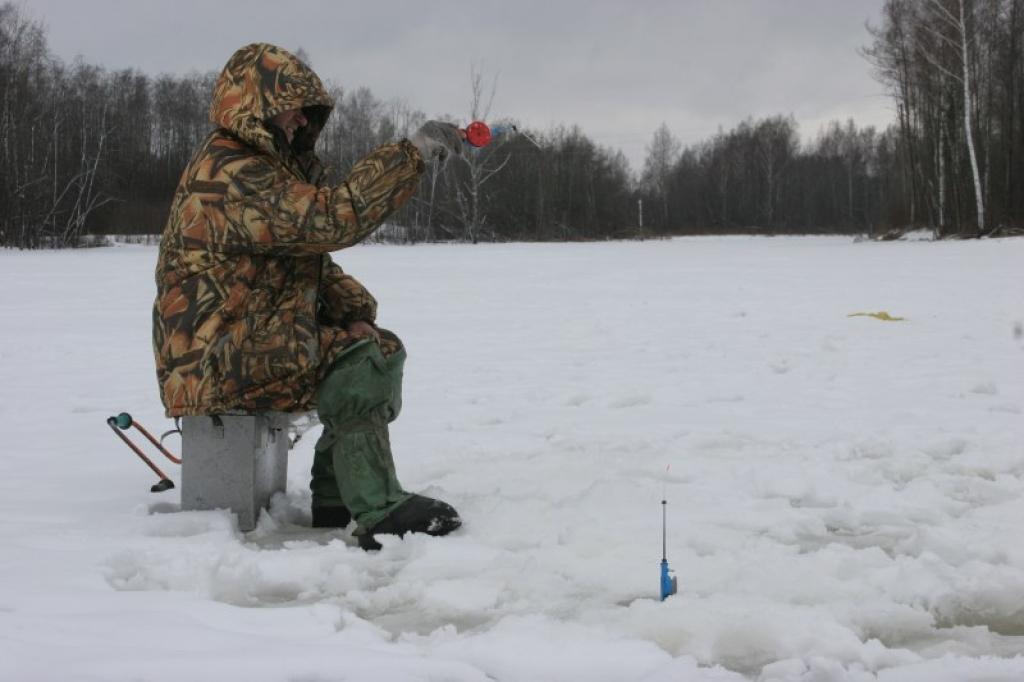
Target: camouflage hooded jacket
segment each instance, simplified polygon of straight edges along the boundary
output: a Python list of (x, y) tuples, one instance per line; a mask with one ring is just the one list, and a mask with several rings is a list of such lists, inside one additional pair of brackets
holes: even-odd
[[(335, 185), (320, 184), (319, 164), (311, 150), (334, 104), (316, 74), (289, 52), (268, 44), (252, 44), (234, 53), (216, 83), (209, 119), (219, 127), (205, 139), (181, 177), (162, 238), (156, 274), (157, 296), (153, 313), (153, 341), (161, 396), (168, 416), (263, 410), (299, 411), (311, 408), (316, 387), (332, 360), (355, 340), (343, 329), (348, 322), (375, 319), (377, 304), (369, 292), (332, 262), (327, 253), (359, 243), (413, 194), (424, 168), (421, 156), (408, 141), (380, 147), (355, 165), (345, 182)], [(282, 132), (264, 122), (281, 112), (301, 107), (310, 124), (298, 130), (290, 146)]]

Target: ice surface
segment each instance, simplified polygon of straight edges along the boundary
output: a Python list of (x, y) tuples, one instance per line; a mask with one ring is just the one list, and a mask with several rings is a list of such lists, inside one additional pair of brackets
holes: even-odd
[[(54, 253), (0, 252), (0, 674), (2, 680), (582, 680), (939, 681), (1024, 679), (1024, 420), (1024, 240), (858, 243), (842, 238), (696, 238), (642, 243), (366, 246), (334, 255), (381, 300), (380, 323), (402, 335), (409, 349), (404, 412), (392, 431), (400, 476), (407, 487), (442, 497), (460, 509), (466, 526), (449, 538), (384, 539), (380, 554), (363, 554), (347, 532), (310, 529), (308, 479), (315, 431), (291, 453), (289, 486), (254, 532), (241, 535), (226, 512), (179, 512), (176, 493), (150, 494), (155, 478), (109, 431), (103, 420), (125, 409), (152, 431), (164, 430), (150, 348), (153, 247), (125, 247)], [(679, 595), (657, 602), (663, 493), (668, 499), (668, 558), (679, 579)], [(881, 309), (906, 320), (893, 322), (848, 314)]]

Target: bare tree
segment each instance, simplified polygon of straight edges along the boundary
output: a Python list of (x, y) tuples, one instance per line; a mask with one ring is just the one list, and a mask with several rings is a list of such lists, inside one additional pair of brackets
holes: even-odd
[(679, 159), (681, 148), (681, 144), (671, 132), (664, 121), (654, 133), (651, 141), (646, 150), (647, 154), (641, 180), (641, 186), (649, 192), (657, 201), (661, 208), (660, 222), (667, 228), (669, 221), (669, 184), (672, 171)]
[(942, 0), (928, 0), (928, 6), (940, 23), (938, 27), (926, 27), (939, 43), (952, 49), (957, 55), (960, 68), (958, 72), (948, 69), (939, 57), (926, 51), (923, 54), (928, 61), (945, 75), (957, 81), (962, 89), (964, 135), (973, 178), (977, 220), (979, 234), (985, 234), (984, 196), (974, 139), (974, 129), (972, 124), (973, 98), (971, 59), (971, 48), (973, 41), (969, 34), (972, 26), (968, 23), (969, 13), (965, 5), (965, 0), (956, 0), (956, 13), (947, 8)]
[(775, 117), (763, 121), (754, 128), (754, 137), (757, 159), (764, 179), (763, 210), (767, 227), (773, 227), (776, 221), (776, 210), (780, 200), (781, 176), (795, 155), (798, 147), (796, 126), (794, 118)]
[[(488, 145), (479, 149), (468, 147), (463, 155), (464, 164), (449, 164), (449, 170), (456, 173), (455, 193), (458, 219), (461, 224), (464, 237), (475, 244), (488, 223), (486, 185), (505, 168), (509, 161), (509, 155), (503, 151), (504, 139), (498, 138)], [(476, 66), (472, 66), (470, 75), (471, 95), (469, 116), (471, 121), (483, 121), (489, 118), (497, 86), (497, 75), (493, 78), (489, 86), (485, 89), (482, 71)]]
[(906, 159), (900, 168), (908, 186), (909, 224), (917, 225), (918, 213), (917, 208), (921, 170), (919, 162), (914, 118), (917, 108), (917, 94), (913, 71), (913, 58), (912, 27), (916, 22), (918, 0), (889, 0), (883, 9), (883, 24), (880, 28), (867, 27), (875, 42), (862, 52), (874, 66), (876, 78), (890, 87), (890, 93), (896, 101), (897, 117), (900, 134), (901, 149)]

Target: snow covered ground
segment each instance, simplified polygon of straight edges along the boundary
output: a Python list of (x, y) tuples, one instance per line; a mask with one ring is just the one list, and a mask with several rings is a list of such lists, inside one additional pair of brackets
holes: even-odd
[[(154, 432), (167, 428), (157, 396), (149, 341), (154, 247), (124, 247), (60, 253), (0, 253), (0, 680), (481, 681), (876, 680), (893, 681), (1024, 680), (1024, 240), (862, 243), (842, 238), (697, 238), (643, 243), (369, 246), (335, 254), (381, 301), (381, 324), (401, 334), (409, 348), (404, 414), (392, 431), (400, 476), (407, 487), (448, 499), (462, 512), (466, 526), (450, 538), (385, 538), (382, 553), (365, 555), (347, 533), (310, 530), (307, 482), (314, 438), (308, 435), (291, 455), (288, 492), (253, 533), (239, 534), (227, 512), (177, 512), (177, 492), (149, 493), (154, 477), (107, 428), (105, 418), (126, 409)], [(668, 557), (679, 578), (679, 595), (657, 602), (662, 493), (668, 497)], [(891, 322), (849, 313), (880, 311), (906, 319)]]

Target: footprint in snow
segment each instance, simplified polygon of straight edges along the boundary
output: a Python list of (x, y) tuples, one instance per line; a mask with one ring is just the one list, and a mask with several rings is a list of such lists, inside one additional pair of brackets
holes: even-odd
[(610, 407), (618, 409), (628, 408), (650, 404), (652, 400), (651, 396), (647, 395), (635, 395), (633, 396), (625, 396), (615, 400), (610, 403)]
[(591, 400), (590, 396), (582, 394), (578, 394), (568, 398), (565, 402), (565, 406), (575, 407), (579, 407), (585, 404)]
[(994, 382), (982, 382), (973, 387), (970, 392), (979, 395), (998, 395), (998, 390)]

